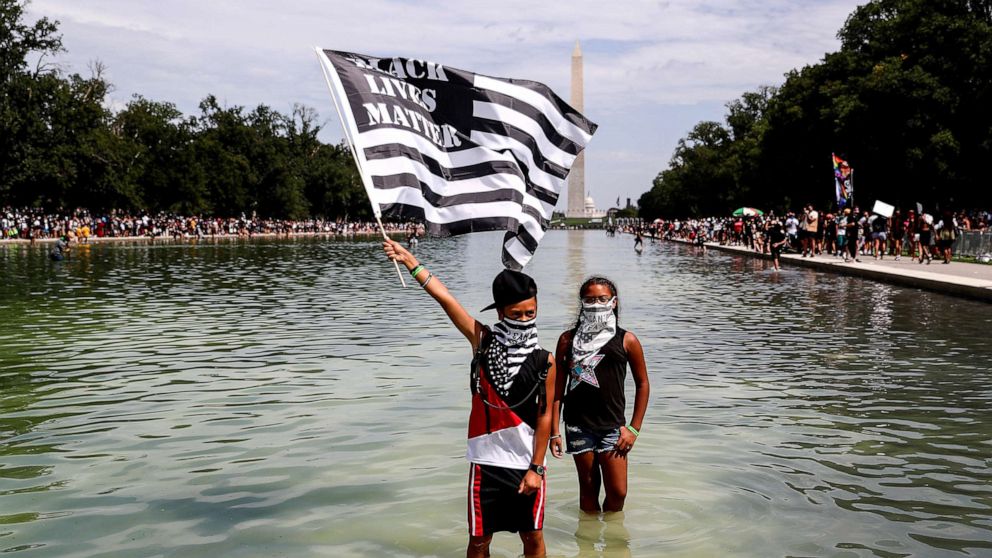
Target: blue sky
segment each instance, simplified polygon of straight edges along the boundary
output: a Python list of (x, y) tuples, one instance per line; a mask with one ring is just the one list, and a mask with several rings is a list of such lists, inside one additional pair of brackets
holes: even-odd
[(722, 120), (726, 103), (759, 86), (780, 84), (786, 71), (816, 62), (839, 46), (835, 33), (860, 2), (849, 0), (770, 0), (760, 1), (692, 0), (607, 2), (584, 0), (565, 2), (458, 2), (379, 0), (348, 2), (308, 0), (277, 2), (258, 0), (32, 0), (28, 16), (58, 19), (67, 51), (56, 60), (69, 72), (87, 73), (88, 63), (97, 59), (107, 66), (113, 106), (122, 106), (135, 92), (154, 100), (174, 102), (182, 111), (193, 115), (201, 98), (212, 93), (229, 106), (266, 104), (285, 113), (297, 102), (316, 108), (325, 122), (324, 141), (338, 142), (342, 136), (312, 46), (380, 55), (417, 57), (484, 74), (542, 81), (568, 100), (571, 55), (576, 39), (581, 40), (585, 64), (585, 114), (601, 126), (586, 152), (587, 187), (601, 209), (613, 204), (617, 197), (637, 199), (665, 167), (678, 140), (699, 120)]

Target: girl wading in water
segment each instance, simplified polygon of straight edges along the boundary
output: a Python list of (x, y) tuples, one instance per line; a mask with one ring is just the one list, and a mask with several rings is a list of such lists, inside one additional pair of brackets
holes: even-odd
[[(608, 278), (594, 276), (583, 283), (579, 290), (581, 306), (578, 322), (574, 328), (561, 334), (556, 351), (559, 374), (556, 385), (550, 449), (555, 457), (562, 457), (562, 439), (558, 429), (560, 413), (563, 405), (567, 452), (573, 456), (577, 471), (580, 491), (580, 508), (586, 512), (614, 512), (622, 510), (627, 492), (627, 457), (639, 435), (647, 405), (650, 388), (641, 344), (634, 334), (618, 327), (619, 304), (617, 288)], [(636, 388), (633, 415), (629, 423), (625, 419), (624, 383), (628, 366), (631, 370)], [(600, 505), (599, 496), (601, 486), (605, 486), (605, 500)]]
[(519, 532), (525, 556), (545, 556), (545, 546), (542, 532), (545, 500), (545, 459), (552, 423), (551, 399), (555, 388), (555, 362), (550, 353), (539, 346), (536, 328), (537, 288), (532, 278), (520, 272), (505, 270), (494, 279), (492, 287), (494, 303), (482, 310), (496, 309), (500, 321), (490, 328), (473, 318), (438, 279), (397, 242), (387, 239), (382, 245), (388, 257), (404, 265), (421, 285), (441, 306), (453, 324), (470, 342), (473, 356), (471, 374), (472, 405), (469, 423), (467, 459), (470, 463), (468, 500), (469, 558), (488, 556), (493, 532), (502, 531)]

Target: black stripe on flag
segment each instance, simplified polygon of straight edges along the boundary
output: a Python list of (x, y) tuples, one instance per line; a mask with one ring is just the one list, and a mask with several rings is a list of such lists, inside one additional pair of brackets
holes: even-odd
[(513, 97), (497, 92), (486, 92), (486, 96), (490, 102), (512, 109), (526, 116), (538, 124), (549, 141), (564, 151), (576, 156), (583, 148), (569, 138), (559, 133), (544, 113), (532, 106)]
[[(386, 204), (382, 206), (384, 214), (400, 218), (424, 222), (427, 234), (440, 237), (452, 236), (477, 232), (483, 232), (512, 229), (512, 231), (517, 231), (518, 223), (516, 219), (503, 216), (489, 217), (478, 217), (441, 224), (429, 222), (425, 218), (424, 208), (417, 206), (397, 203), (395, 204)], [(506, 234), (515, 234), (510, 231)]]
[[(508, 241), (510, 237), (516, 237), (531, 253), (535, 252), (538, 246), (538, 242), (525, 227), (519, 226), (516, 231), (509, 231), (504, 239)], [(546, 230), (546, 227), (542, 226), (542, 230)]]
[(511, 138), (518, 141), (528, 148), (539, 168), (552, 175), (562, 179), (566, 178), (569, 170), (547, 159), (534, 138), (522, 130), (508, 123), (481, 118), (475, 118), (476, 124), (475, 131), (487, 132)]
[(434, 175), (445, 180), (461, 180), (501, 173), (512, 174), (521, 178), (526, 183), (526, 192), (538, 199), (553, 206), (557, 203), (558, 195), (545, 189), (532, 184), (518, 165), (508, 161), (497, 160), (460, 167), (445, 167), (439, 162), (418, 150), (403, 144), (393, 143), (369, 147), (364, 150), (365, 155), (368, 160), (383, 160), (396, 157), (400, 157), (420, 162)]
[(493, 78), (518, 86), (527, 88), (543, 96), (555, 106), (560, 114), (561, 114), (573, 124), (591, 135), (598, 129), (598, 125), (590, 121), (552, 91), (549, 87), (542, 83), (529, 80)]
[(475, 203), (504, 202), (508, 201), (521, 204), (523, 200), (523, 194), (515, 190), (509, 189), (501, 189), (479, 192), (466, 193), (444, 196), (433, 191), (429, 185), (421, 181), (413, 174), (404, 173), (388, 176), (371, 176), (375, 188), (385, 190), (404, 187), (418, 189), (429, 204), (435, 207), (452, 207), (464, 204)]

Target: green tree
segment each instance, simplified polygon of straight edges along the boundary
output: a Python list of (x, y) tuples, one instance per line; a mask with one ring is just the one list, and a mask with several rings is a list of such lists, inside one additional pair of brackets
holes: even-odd
[(678, 143), (668, 169), (659, 174), (654, 183), (653, 193), (642, 197), (639, 201), (643, 216), (649, 218), (659, 217), (694, 216), (712, 213), (727, 203), (727, 196), (735, 189), (733, 175), (727, 163), (731, 136), (730, 131), (717, 122), (706, 121), (698, 123), (691, 132)]
[(125, 108), (113, 116), (109, 129), (124, 143), (121, 147), (125, 161), (121, 181), (133, 192), (132, 207), (146, 208), (153, 211), (166, 211), (189, 215), (201, 214), (209, 211), (210, 205), (204, 170), (197, 162), (192, 148), (194, 123), (183, 116), (173, 103), (152, 101), (136, 94)]
[[(789, 72), (778, 89), (762, 88), (728, 104), (726, 122), (731, 134), (727, 145), (717, 150), (725, 157), (722, 172), (707, 150), (690, 157), (684, 156), (685, 144), (680, 143), (669, 169), (661, 173), (645, 200), (653, 215), (660, 211), (655, 203), (664, 203), (669, 212), (703, 211), (712, 206), (699, 203), (701, 191), (715, 202), (717, 215), (738, 205), (752, 205), (768, 209), (782, 209), (809, 201), (826, 208), (834, 204), (833, 178), (827, 163), (830, 152), (837, 152), (854, 166), (856, 202), (867, 207), (877, 198), (905, 207), (918, 201), (930, 206), (992, 206), (988, 162), (992, 149), (992, 2), (952, 0), (873, 0), (853, 11), (838, 35), (843, 47), (816, 64)], [(711, 188), (723, 179), (723, 172), (730, 172), (734, 182), (718, 193)]]
[(0, 0), (0, 191), (0, 205), (43, 206), (53, 209), (83, 207), (98, 211), (139, 210), (230, 216), (253, 213), (263, 217), (301, 219), (309, 216), (362, 218), (370, 215), (369, 204), (348, 148), (324, 144), (317, 138), (321, 130), (316, 111), (298, 104), (288, 116), (261, 104), (250, 111), (240, 106), (224, 107), (210, 94), (200, 104), (200, 114), (186, 118), (172, 103), (153, 101), (137, 95), (117, 114), (107, 109), (107, 95), (113, 86), (103, 78), (104, 68), (99, 62), (92, 63), (90, 77), (63, 75), (45, 62), (63, 49), (56, 23), (44, 18), (30, 25), (24, 22), (24, 2)]
[[(57, 33), (57, 23), (44, 18), (30, 25), (24, 22), (24, 4), (14, 0), (0, 0), (0, 198), (20, 202), (33, 197), (25, 188), (25, 183), (33, 169), (25, 168), (25, 160), (34, 143), (43, 135), (45, 108), (43, 104), (45, 91), (53, 89), (54, 71), (44, 60), (62, 50), (61, 38)], [(34, 55), (38, 60), (32, 69), (28, 67), (28, 58)]]
[(319, 141), (317, 137), (321, 129), (316, 111), (308, 107), (296, 104), (292, 116), (292, 125), (288, 127), (291, 149), (304, 183), (304, 192), (314, 215), (326, 218), (371, 218), (370, 205), (349, 148), (343, 143), (339, 145), (328, 145)]

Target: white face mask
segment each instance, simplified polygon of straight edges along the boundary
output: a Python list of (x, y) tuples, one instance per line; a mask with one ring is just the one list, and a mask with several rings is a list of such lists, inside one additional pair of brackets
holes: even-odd
[(536, 325), (536, 317), (529, 320), (522, 321), (518, 320), (514, 320), (504, 316), (503, 322), (507, 325), (516, 328), (528, 328)]
[(588, 321), (606, 321), (611, 314), (616, 305), (616, 298), (615, 296), (605, 303), (590, 303), (582, 302), (582, 308), (581, 312), (584, 319)]
[(522, 344), (536, 334), (536, 317), (525, 321), (515, 320), (505, 317), (501, 323), (504, 330), (500, 336), (504, 343), (511, 345)]

